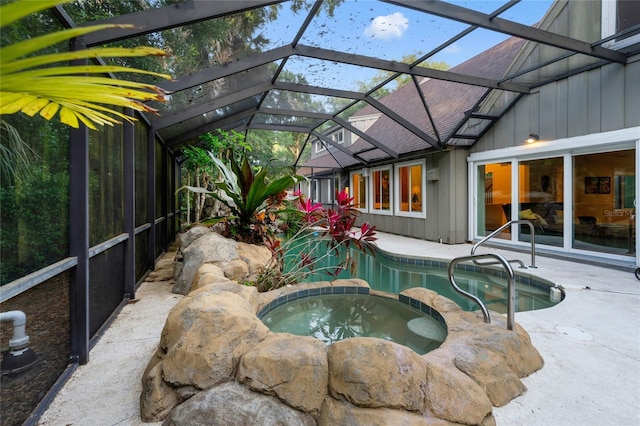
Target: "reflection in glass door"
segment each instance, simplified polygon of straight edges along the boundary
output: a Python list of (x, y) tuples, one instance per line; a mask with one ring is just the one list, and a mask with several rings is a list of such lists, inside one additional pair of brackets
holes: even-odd
[[(563, 206), (564, 188), (563, 176), (564, 170), (562, 157), (541, 159), (519, 162), (519, 207), (518, 218), (531, 221), (535, 229), (535, 243), (563, 247), (564, 210)], [(526, 225), (520, 225), (520, 241), (530, 241), (530, 227)]]
[[(477, 208), (478, 226), (478, 235), (485, 236), (501, 226), (511, 219), (510, 215), (511, 199), (511, 162), (482, 165), (478, 167), (478, 192), (477, 196), (478, 202)], [(499, 238), (510, 239), (510, 228), (499, 234)]]
[(576, 249), (604, 252), (613, 254), (635, 256), (635, 150), (621, 151), (573, 156), (573, 233), (572, 246)]

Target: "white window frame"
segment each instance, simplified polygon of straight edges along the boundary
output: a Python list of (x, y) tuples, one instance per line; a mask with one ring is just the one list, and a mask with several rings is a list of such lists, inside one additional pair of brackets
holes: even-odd
[(315, 153), (319, 153), (323, 152), (327, 150), (325, 146), (322, 142), (322, 141), (318, 139), (318, 140), (315, 141)]
[[(616, 33), (617, 0), (602, 0), (601, 32), (601, 37), (604, 38), (608, 37)], [(604, 47), (612, 49), (620, 49), (640, 42), (640, 34), (637, 34), (619, 41), (612, 40), (602, 45)]]
[(361, 169), (363, 170), (358, 170), (350, 172), (349, 177), (349, 186), (350, 190), (348, 196), (350, 197), (354, 197), (353, 182), (353, 175), (359, 174), (364, 177), (365, 185), (364, 191), (365, 195), (365, 207), (355, 207), (355, 209), (364, 213), (368, 213), (368, 206), (370, 201), (369, 198), (369, 174), (367, 169)]
[[(395, 164), (394, 171), (394, 207), (395, 205), (394, 213), (396, 216), (403, 217), (426, 218), (426, 199), (427, 201), (426, 193), (427, 189), (426, 182), (426, 164), (425, 160), (416, 160), (418, 161), (413, 161)], [(420, 181), (422, 200), (422, 211), (417, 212), (413, 211), (406, 212), (400, 210), (401, 205), (400, 174), (400, 168), (409, 167), (419, 165), (421, 166), (421, 183)]]
[[(393, 215), (393, 206), (395, 205), (393, 196), (394, 192), (393, 188), (394, 178), (394, 173), (393, 168), (390, 164), (388, 166), (373, 168), (369, 170), (368, 187), (369, 195), (368, 193), (369, 214), (389, 215)], [(384, 171), (388, 171), (390, 180), (389, 185), (389, 209), (376, 209), (375, 206), (374, 192), (373, 181), (373, 176), (374, 172), (382, 172)]]

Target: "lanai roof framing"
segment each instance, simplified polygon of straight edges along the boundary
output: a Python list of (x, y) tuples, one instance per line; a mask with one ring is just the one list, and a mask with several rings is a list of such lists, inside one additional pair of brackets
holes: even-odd
[[(265, 72), (270, 65), (270, 74), (261, 79), (247, 79), (247, 84), (238, 90), (209, 97), (201, 103), (182, 105), (157, 117), (148, 117), (154, 129), (172, 149), (176, 150), (185, 144), (198, 143), (200, 134), (217, 129), (243, 131), (251, 129), (266, 129), (306, 133), (336, 148), (362, 164), (368, 164), (368, 160), (360, 155), (377, 147), (388, 158), (398, 158), (400, 153), (386, 142), (353, 127), (342, 114), (358, 102), (364, 102), (421, 140), (424, 145), (419, 149), (442, 148), (448, 144), (472, 145), (480, 135), (460, 132), (470, 120), (481, 120), (485, 132), (509, 107), (496, 114), (487, 114), (480, 110), (481, 103), (491, 92), (498, 91), (512, 93), (515, 98), (542, 84), (562, 78), (570, 73), (612, 62), (626, 64), (628, 54), (603, 47), (601, 42), (589, 42), (568, 37), (499, 17), (521, 1), (517, 0), (506, 1), (490, 14), (442, 1), (384, 0), (379, 1), (469, 26), (438, 45), (413, 63), (409, 64), (373, 56), (345, 52), (321, 46), (312, 46), (301, 43), (303, 36), (318, 15), (325, 0), (318, 0), (311, 5), (303, 22), (289, 42), (281, 46), (200, 70), (189, 75), (176, 76), (174, 81), (157, 83), (174, 94), (250, 72)], [(419, 65), (477, 29), (484, 29), (555, 48), (560, 52), (557, 58), (510, 75), (491, 78), (454, 69), (445, 71)], [(102, 23), (132, 23), (136, 28), (116, 28), (88, 34), (84, 38), (85, 45), (91, 47), (244, 12), (253, 9), (288, 3), (283, 0), (233, 0), (221, 1), (192, 0), (172, 5), (149, 9), (87, 24)], [(390, 76), (368, 91), (362, 92), (279, 81), (279, 77), (289, 58), (314, 58), (328, 65), (341, 64), (391, 72)], [(427, 79), (481, 88), (482, 93), (471, 109), (463, 111), (460, 119), (448, 130), (439, 129), (431, 114), (429, 94), (423, 92), (420, 82)], [(411, 76), (429, 122), (427, 127), (411, 121), (375, 97), (375, 91), (402, 74)], [(273, 91), (286, 91), (346, 99), (350, 102), (336, 111), (319, 113), (289, 108), (278, 108), (264, 102)], [(545, 77), (544, 81), (519, 82), (518, 77), (574, 55), (582, 55), (599, 60), (576, 69)], [(332, 123), (347, 130), (366, 142), (366, 146), (353, 149), (341, 147), (318, 130)], [(303, 124), (266, 122), (255, 119), (270, 115), (295, 117), (308, 120)]]

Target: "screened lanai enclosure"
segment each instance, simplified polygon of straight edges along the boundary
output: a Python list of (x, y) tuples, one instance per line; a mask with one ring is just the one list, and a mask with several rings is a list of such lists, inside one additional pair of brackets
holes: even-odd
[[(1, 312), (22, 311), (27, 317), (26, 332), (38, 362), (23, 371), (2, 370), (2, 424), (34, 423), (75, 367), (91, 361), (91, 348), (122, 306), (135, 298), (137, 288), (191, 216), (178, 189), (185, 183), (185, 150), (226, 132), (239, 132), (249, 146), (253, 165), (300, 173), (329, 186), (326, 192), (351, 186), (352, 195), (359, 191), (352, 176), (370, 168), (452, 152), (468, 153), (521, 100), (552, 84), (607, 67), (626, 67), (638, 52), (638, 43), (623, 43), (640, 33), (639, 9), (637, 1), (492, 0), (409, 1), (293, 0), (287, 1), (215, 0), (77, 0), (42, 11), (2, 28), (2, 48), (38, 35), (99, 23), (132, 24), (92, 32), (48, 48), (45, 54), (113, 46), (153, 46), (164, 50), (165, 56), (95, 58), (91, 64), (124, 66), (171, 75), (171, 81), (150, 75), (105, 72), (104, 76), (148, 83), (166, 90), (165, 102), (148, 101), (157, 114), (124, 108), (118, 110), (136, 120), (115, 125), (71, 128), (55, 116), (50, 120), (20, 112), (2, 115), (1, 248)], [(12, 322), (2, 321), (2, 351), (7, 351), (12, 333)], [(467, 234), (466, 205), (452, 226)], [(601, 17), (612, 3), (614, 12), (609, 16), (613, 30), (605, 31)], [(422, 208), (424, 202), (415, 192), (408, 208)], [(19, 148), (9, 143), (14, 132), (25, 142)], [(630, 111), (622, 128), (639, 124)], [(312, 193), (314, 186), (299, 187)], [(484, 62), (475, 59), (484, 52)]]

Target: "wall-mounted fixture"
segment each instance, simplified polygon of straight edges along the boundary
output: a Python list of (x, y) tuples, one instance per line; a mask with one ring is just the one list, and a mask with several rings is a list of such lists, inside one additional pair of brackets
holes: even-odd
[(525, 141), (527, 143), (533, 143), (539, 141), (539, 137), (537, 134), (531, 133)]

